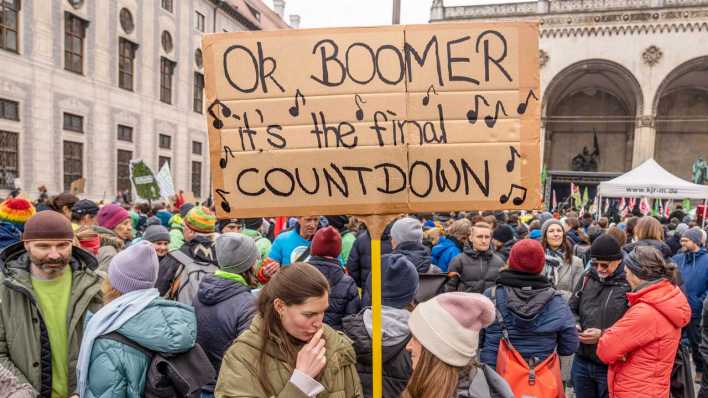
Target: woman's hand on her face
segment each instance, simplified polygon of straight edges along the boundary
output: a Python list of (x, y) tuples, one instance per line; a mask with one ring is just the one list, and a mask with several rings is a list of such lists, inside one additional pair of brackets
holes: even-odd
[(316, 378), (324, 368), (326, 364), (325, 349), (326, 340), (322, 337), (323, 333), (323, 329), (320, 329), (313, 337), (298, 353), (296, 363), (296, 369), (302, 372), (312, 378)]

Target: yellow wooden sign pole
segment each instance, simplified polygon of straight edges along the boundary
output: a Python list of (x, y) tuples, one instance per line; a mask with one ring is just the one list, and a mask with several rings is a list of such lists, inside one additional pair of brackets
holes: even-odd
[(382, 397), (382, 300), (381, 271), (381, 241), (378, 236), (372, 236), (371, 243), (371, 260), (372, 302), (372, 342), (373, 370), (372, 380), (373, 382), (373, 397)]

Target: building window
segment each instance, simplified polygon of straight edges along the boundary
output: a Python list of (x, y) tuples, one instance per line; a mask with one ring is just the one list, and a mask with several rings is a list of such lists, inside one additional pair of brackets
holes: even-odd
[(117, 150), (116, 184), (116, 188), (117, 192), (131, 191), (130, 170), (130, 162), (132, 158), (132, 152), (125, 150)]
[(118, 125), (117, 132), (117, 139), (123, 141), (132, 142), (133, 130), (133, 128), (128, 126), (122, 125)]
[(65, 54), (65, 69), (69, 71), (81, 74), (83, 73), (83, 46), (86, 33), (87, 22), (69, 13), (66, 13), (65, 18), (65, 46), (64, 50)]
[(198, 155), (202, 155), (202, 143), (198, 141), (193, 141), (192, 144), (192, 154)]
[(0, 98), (0, 118), (15, 121), (19, 121), (19, 104), (18, 102)]
[(74, 131), (77, 132), (82, 133), (84, 132), (83, 123), (83, 117), (81, 116), (69, 113), (63, 113), (63, 126), (64, 130)]
[(171, 161), (170, 157), (164, 156), (159, 156), (159, 160), (158, 165), (159, 163), (158, 170), (162, 169), (163, 165), (166, 164), (167, 164), (171, 171)]
[(163, 57), (161, 58), (160, 75), (160, 100), (165, 103), (171, 104), (172, 97), (172, 79), (176, 63)]
[(203, 55), (201, 49), (196, 49), (195, 52), (194, 57), (195, 55), (195, 63), (197, 67), (201, 69), (203, 66)]
[(120, 12), (120, 23), (122, 28), (126, 34), (132, 33), (135, 27), (133, 18), (131, 12), (126, 8), (122, 8)]
[(171, 149), (171, 136), (163, 134), (159, 134), (159, 148), (164, 149)]
[(18, 134), (13, 132), (0, 131), (0, 189), (14, 189), (14, 179), (19, 176), (18, 169)]
[(20, 0), (0, 0), (0, 48), (14, 52), (18, 52), (18, 17), (20, 6)]
[(195, 197), (201, 197), (201, 190), (202, 186), (201, 182), (202, 176), (202, 163), (197, 161), (192, 161), (191, 180), (191, 188), (192, 192)]
[(201, 114), (203, 111), (203, 101), (204, 79), (204, 75), (195, 71), (194, 76), (194, 88), (193, 107), (193, 111)]
[(163, 49), (166, 53), (170, 53), (173, 49), (173, 42), (171, 34), (167, 31), (163, 31), (161, 35), (161, 42)]
[(120, 37), (119, 42), (119, 87), (133, 92), (134, 63), (136, 50), (138, 45)]
[(82, 177), (83, 165), (83, 144), (69, 141), (63, 141), (63, 160), (64, 170), (63, 174), (64, 184), (64, 191), (70, 191), (70, 186), (72, 182)]
[(205, 32), (205, 16), (199, 12), (197, 10), (195, 13), (195, 29), (200, 32)]
[(163, 9), (169, 12), (173, 12), (173, 0), (161, 0), (161, 5)]

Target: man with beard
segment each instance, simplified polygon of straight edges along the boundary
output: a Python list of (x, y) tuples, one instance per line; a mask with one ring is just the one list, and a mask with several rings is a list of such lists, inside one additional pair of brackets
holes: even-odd
[(95, 313), (101, 306), (100, 277), (93, 271), (98, 266), (96, 258), (85, 251), (71, 245), (74, 235), (70, 221), (59, 213), (51, 211), (44, 211), (36, 214), (26, 223), (22, 241), (9, 247), (0, 254), (0, 368), (8, 369), (19, 382), (31, 384), (37, 395), (44, 397), (66, 397), (75, 391), (77, 378), (75, 372), (86, 314), (90, 312)]

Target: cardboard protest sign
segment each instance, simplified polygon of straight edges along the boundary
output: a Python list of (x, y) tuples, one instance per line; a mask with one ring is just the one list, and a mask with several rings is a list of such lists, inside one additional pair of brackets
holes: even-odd
[(340, 214), (383, 214), (400, 212), (538, 208), (540, 204), (540, 172), (538, 26), (533, 22), (469, 23), (231, 33), (206, 35), (203, 41), (212, 179), (219, 217)]
[(134, 186), (137, 197), (146, 200), (154, 200), (160, 198), (160, 188), (150, 167), (141, 160), (131, 160), (129, 165), (130, 175), (130, 179)]
[(168, 199), (176, 194), (169, 165), (169, 162), (165, 162), (155, 177), (157, 183), (160, 190), (160, 196), (165, 199)]

